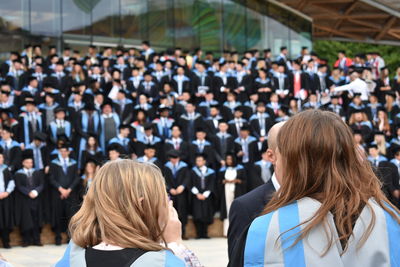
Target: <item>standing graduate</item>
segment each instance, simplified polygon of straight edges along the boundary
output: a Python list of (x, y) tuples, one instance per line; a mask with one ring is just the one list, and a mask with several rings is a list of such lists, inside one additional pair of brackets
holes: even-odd
[(191, 175), (191, 208), (194, 222), (196, 229), (197, 234), (197, 238), (203, 238), (208, 239), (208, 225), (212, 224), (214, 219), (214, 201), (217, 196), (216, 193), (216, 177), (215, 173), (212, 169), (207, 167), (205, 155), (201, 154), (198, 154), (195, 159), (196, 166), (192, 168)]
[(169, 161), (164, 165), (163, 171), (166, 182), (167, 190), (172, 201), (174, 207), (177, 211), (179, 218), (182, 224), (182, 237), (186, 239), (186, 228), (188, 213), (188, 189), (190, 189), (190, 171), (187, 164), (180, 160), (180, 155), (179, 151), (175, 150), (170, 150), (168, 154)]
[(3, 244), (3, 248), (7, 249), (11, 247), (9, 243), (10, 239), (9, 240), (9, 235), (14, 225), (13, 218), (13, 203), (11, 198), (11, 194), (15, 188), (15, 182), (8, 168), (4, 163), (4, 159), (3, 152), (0, 152), (0, 232)]
[(185, 111), (186, 109), (186, 114), (181, 115), (181, 116), (178, 121), (178, 123), (183, 132), (183, 139), (188, 142), (190, 142), (194, 140), (195, 136), (195, 129), (202, 126), (203, 122), (203, 120), (201, 114), (197, 113), (195, 104), (193, 102), (189, 102), (186, 104)]
[(64, 135), (70, 140), (72, 140), (72, 129), (70, 121), (65, 120), (66, 116), (66, 111), (63, 107), (58, 107), (54, 109), (54, 113), (55, 119), (50, 123), (49, 127), (50, 139), (54, 145), (57, 144), (57, 143), (59, 136)]
[(19, 138), (20, 142), (25, 144), (25, 146), (29, 145), (32, 142), (34, 133), (38, 131), (42, 132), (43, 130), (42, 118), (41, 113), (36, 111), (36, 105), (34, 99), (30, 97), (25, 98), (25, 103), (24, 112), (20, 115), (19, 124), (20, 125)]
[(166, 140), (165, 141), (164, 147), (164, 151), (168, 151), (173, 150), (179, 151), (180, 158), (184, 161), (188, 163), (189, 163), (189, 143), (185, 141), (181, 138), (181, 130), (180, 126), (176, 125), (173, 125), (171, 131), (171, 138)]
[(22, 162), (23, 168), (17, 171), (15, 175), (16, 191), (16, 223), (19, 227), (21, 232), (22, 232), (23, 242), (22, 246), (25, 247), (30, 245), (41, 246), (40, 235), (42, 220), (42, 203), (41, 198), (44, 187), (44, 175), (43, 171), (34, 169), (33, 155), (30, 150), (23, 153)]
[(247, 168), (258, 159), (258, 150), (257, 139), (254, 137), (250, 135), (250, 128), (247, 124), (240, 128), (240, 133), (239, 137), (235, 139), (235, 152), (239, 160), (244, 167)]
[(227, 237), (229, 225), (229, 220), (228, 218), (231, 205), (234, 199), (246, 193), (246, 172), (243, 166), (237, 163), (237, 160), (234, 154), (230, 153), (226, 155), (225, 160), (226, 165), (219, 170), (218, 177), (218, 185), (220, 193), (221, 201), (220, 203), (221, 219), (224, 223), (223, 228), (223, 235)]
[(3, 151), (4, 158), (4, 162), (12, 173), (19, 169), (21, 165), (21, 145), (17, 142), (12, 139), (12, 134), (11, 129), (7, 127), (3, 127), (2, 131), (1, 129), (1, 134), (2, 140), (0, 141), (0, 145)]
[(52, 187), (52, 201), (53, 207), (52, 212), (52, 226), (56, 235), (56, 245), (61, 245), (61, 233), (66, 231), (68, 223), (70, 219), (77, 209), (78, 202), (77, 204), (79, 188), (78, 187), (80, 179), (78, 175), (78, 168), (77, 163), (74, 159), (70, 158), (70, 151), (68, 145), (64, 144), (58, 148), (59, 152), (59, 156), (51, 162), (50, 169), (50, 183)]
[(195, 163), (196, 154), (204, 154), (207, 159), (207, 166), (215, 170), (217, 165), (216, 158), (216, 154), (214, 146), (208, 141), (206, 139), (207, 135), (204, 129), (199, 127), (196, 131), (196, 138), (192, 143), (190, 147), (190, 158), (191, 158), (190, 162), (194, 167)]
[(264, 150), (261, 155), (262, 159), (259, 161), (255, 162), (250, 172), (251, 174), (249, 184), (250, 182), (250, 189), (253, 189), (261, 185), (266, 183), (272, 178), (274, 171), (272, 163), (267, 159), (271, 158), (268, 155), (268, 151)]
[(114, 112), (113, 113), (112, 104), (110, 103), (104, 103), (102, 106), (102, 113), (100, 116), (100, 122), (101, 130), (99, 138), (100, 136), (100, 147), (104, 150), (105, 150), (107, 145), (108, 145), (109, 141), (118, 135), (118, 129), (120, 125), (120, 119), (118, 114)]

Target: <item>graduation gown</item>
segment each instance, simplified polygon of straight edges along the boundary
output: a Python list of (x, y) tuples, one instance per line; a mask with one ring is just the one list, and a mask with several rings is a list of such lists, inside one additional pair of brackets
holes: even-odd
[(114, 105), (116, 113), (119, 114), (122, 124), (128, 124), (132, 121), (134, 113), (134, 106), (133, 102), (129, 99), (126, 99), (125, 101), (125, 105), (123, 105), (117, 100), (114, 101)]
[(194, 140), (195, 134), (196, 129), (203, 126), (204, 125), (202, 117), (199, 113), (195, 113), (194, 118), (193, 120), (190, 120), (187, 114), (183, 114), (179, 119), (177, 123), (178, 123), (181, 128), (182, 132), (183, 139), (186, 141), (190, 142)]
[[(210, 224), (213, 222), (215, 210), (215, 202), (217, 196), (216, 179), (216, 174), (212, 169), (208, 168), (204, 176), (198, 167), (193, 167), (191, 171), (191, 203), (192, 213), (194, 221), (198, 221), (203, 223)], [(197, 193), (204, 194), (205, 192), (209, 192), (209, 196), (204, 200), (199, 200), (196, 196)]]
[[(23, 232), (30, 230), (34, 228), (35, 223), (39, 224), (35, 226), (39, 228), (42, 224), (43, 219), (42, 204), (42, 192), (44, 188), (44, 173), (41, 171), (34, 171), (32, 174), (32, 181), (30, 185), (27, 175), (23, 168), (16, 172), (15, 177), (14, 177), (16, 185), (16, 224), (21, 228), (19, 229)], [(36, 190), (38, 192), (38, 196), (34, 199), (29, 198), (29, 194), (32, 190)], [(32, 211), (36, 214), (37, 218), (33, 218)]]
[[(249, 183), (250, 189), (252, 189), (256, 188), (259, 186), (265, 183), (263, 179), (262, 178), (262, 161), (259, 161), (255, 162), (251, 169), (250, 173), (251, 175), (249, 178), (248, 185)], [(274, 170), (273, 165), (269, 162), (268, 161), (269, 170), (271, 175), (270, 179), (271, 179), (274, 172)]]
[(264, 122), (264, 131), (262, 134), (262, 129), (260, 123), (259, 117), (257, 112), (256, 114), (252, 115), (249, 121), (250, 121), (250, 126), (252, 130), (252, 134), (257, 138), (259, 138), (262, 136), (266, 137), (267, 136), (270, 129), (274, 124), (274, 122), (271, 118), (268, 113), (265, 113), (261, 114), (262, 118), (262, 119)]
[(2, 172), (4, 181), (4, 188), (5, 192), (8, 188), (13, 189), (10, 193), (10, 194), (7, 198), (0, 200), (0, 230), (10, 230), (13, 228), (14, 224), (14, 204), (13, 197), (14, 197), (12, 193), (14, 191), (15, 186), (15, 182), (9, 170), (8, 169), (7, 165), (3, 165), (1, 166), (0, 167), (0, 171)]
[[(58, 158), (51, 161), (50, 168), (50, 175), (49, 180), (52, 188), (51, 192), (52, 208), (52, 214), (51, 223), (53, 227), (59, 226), (60, 221), (62, 218), (62, 211), (64, 206), (68, 221), (72, 216), (78, 209), (78, 198), (80, 190), (76, 187), (79, 187), (80, 178), (78, 175), (78, 171), (77, 162), (69, 157), (69, 160), (67, 170), (65, 173), (63, 169), (63, 165)], [(60, 197), (60, 193), (57, 189), (61, 186), (65, 189), (71, 188), (72, 190), (68, 198), (62, 200)], [(61, 225), (62, 231), (65, 231), (67, 225)]]
[(164, 153), (168, 153), (168, 151), (172, 150), (176, 150), (180, 152), (180, 156), (181, 160), (187, 163), (189, 163), (190, 160), (189, 155), (189, 143), (183, 140), (182, 139), (178, 146), (178, 149), (175, 149), (175, 145), (172, 139), (167, 139), (164, 144)]
[[(350, 239), (347, 250), (343, 253), (340, 241), (334, 238), (330, 248), (326, 251), (329, 240), (325, 230), (330, 231), (334, 237), (338, 235), (332, 214), (328, 213), (326, 219), (327, 227), (315, 227), (305, 238), (294, 244), (295, 238), (289, 238), (298, 234), (301, 228), (305, 227), (308, 223), (302, 223), (315, 214), (322, 204), (311, 198), (305, 197), (276, 211), (260, 216), (252, 222), (248, 230), (245, 229), (245, 241), (239, 240), (245, 244), (243, 253), (237, 253), (230, 262), (229, 267), (250, 266), (268, 266), (272, 265), (289, 267), (308, 266), (340, 267), (353, 266), (375, 267), (392, 266), (398, 266), (399, 249), (396, 241), (400, 236), (400, 227), (393, 217), (383, 209), (373, 200), (369, 200), (376, 217), (375, 224), (370, 234), (361, 247), (359, 247), (362, 238), (371, 219), (371, 211), (365, 206), (355, 224), (353, 235)], [(276, 245), (277, 239), (280, 245)]]
[[(168, 193), (170, 198), (173, 202), (174, 207), (177, 211), (180, 220), (183, 225), (187, 225), (187, 218), (189, 209), (188, 204), (188, 199), (189, 195), (188, 195), (190, 188), (190, 170), (185, 162), (179, 161), (174, 176), (174, 168), (172, 163), (168, 162), (164, 165), (163, 172), (165, 179)], [(185, 187), (185, 190), (181, 194), (177, 195), (173, 195), (169, 193), (170, 189), (175, 189), (181, 185)]]
[(222, 135), (219, 131), (212, 140), (216, 154), (216, 159), (219, 163), (221, 160), (225, 160), (225, 157), (227, 153), (233, 153), (234, 151), (234, 137), (232, 136), (228, 133), (225, 134), (225, 138), (223, 140)]
[[(35, 132), (33, 128), (32, 124), (29, 120), (28, 114), (24, 112), (20, 115), (19, 122), (20, 127), (18, 128), (20, 129), (19, 134), (19, 140), (20, 142), (25, 144), (25, 146), (29, 145), (33, 140), (33, 136)], [(42, 117), (40, 113), (36, 113), (36, 131), (43, 132), (44, 128), (43, 127), (42, 121)]]
[(196, 154), (202, 153), (206, 156), (207, 166), (208, 166), (213, 169), (216, 169), (216, 165), (217, 165), (215, 154), (216, 154), (215, 150), (212, 144), (204, 139), (203, 150), (201, 151), (200, 147), (197, 142), (197, 140), (193, 140), (191, 145), (190, 148), (190, 161), (193, 167), (195, 164), (195, 160)]
[(5, 161), (5, 164), (7, 164), (9, 168), (9, 169), (12, 173), (21, 168), (21, 151), (20, 144), (17, 142), (13, 140), (8, 150), (4, 148), (6, 148), (6, 144), (4, 140), (0, 140), (0, 145), (2, 148)]
[[(225, 184), (223, 184), (223, 180), (225, 180), (225, 174), (227, 169), (228, 168), (224, 167), (219, 170), (218, 175), (218, 182), (220, 201), (220, 211), (221, 219), (225, 219), (228, 218), (227, 207), (226, 209), (225, 188)], [(240, 196), (246, 193), (246, 172), (243, 166), (239, 164), (235, 168), (237, 173), (236, 178), (237, 179), (241, 180), (243, 182), (240, 184), (235, 184), (234, 195), (235, 199)]]
[[(241, 163), (245, 164), (248, 163), (254, 163), (259, 158), (259, 154), (257, 141), (254, 137), (250, 136), (249, 136), (247, 141), (248, 151), (248, 162), (243, 162), (243, 157), (238, 157)], [(243, 150), (242, 147), (242, 139), (240, 138), (236, 138), (235, 140), (234, 147), (235, 145), (234, 151), (235, 149), (235, 154)]]

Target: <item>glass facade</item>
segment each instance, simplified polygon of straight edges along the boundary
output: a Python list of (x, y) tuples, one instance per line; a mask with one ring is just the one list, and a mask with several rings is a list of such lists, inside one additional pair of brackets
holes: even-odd
[(302, 46), (311, 47), (311, 22), (281, 7), (263, 0), (79, 0), (14, 0), (12, 1), (0, 1), (0, 53), (22, 48), (26, 43), (47, 45), (54, 44), (60, 48), (66, 44), (74, 48), (91, 44), (102, 46), (139, 46), (142, 40), (149, 40), (155, 48), (179, 47), (190, 50), (199, 47), (206, 51), (218, 52), (225, 50), (242, 52), (249, 49), (260, 49), (271, 48), (274, 55), (279, 54), (279, 48), (285, 44), (293, 56), (297, 56)]

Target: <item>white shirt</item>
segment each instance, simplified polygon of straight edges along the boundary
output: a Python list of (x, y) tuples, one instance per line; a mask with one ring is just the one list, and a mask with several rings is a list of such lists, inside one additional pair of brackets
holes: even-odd
[(334, 90), (335, 92), (346, 91), (350, 91), (350, 93), (360, 93), (361, 95), (361, 100), (364, 101), (368, 101), (369, 97), (369, 90), (368, 86), (366, 82), (359, 78), (356, 79), (348, 84), (341, 86), (335, 87)]
[(271, 180), (276, 191), (278, 191), (280, 189), (280, 185), (276, 177), (275, 173), (273, 173)]

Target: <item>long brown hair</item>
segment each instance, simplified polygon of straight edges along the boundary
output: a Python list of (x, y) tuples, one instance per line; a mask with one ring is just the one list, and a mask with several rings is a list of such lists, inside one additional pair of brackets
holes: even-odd
[(168, 213), (162, 214), (164, 210), (168, 211), (168, 203), (163, 176), (158, 168), (154, 164), (141, 163), (131, 160), (125, 160), (121, 159), (107, 163), (98, 170), (85, 198), (82, 207), (71, 220), (69, 228), (72, 239), (78, 246), (86, 248), (104, 242), (126, 248), (139, 248), (148, 251), (158, 251), (166, 248), (159, 244), (163, 241), (162, 237), (168, 217)]
[[(382, 192), (380, 182), (374, 173), (368, 161), (357, 152), (356, 147), (351, 130), (337, 115), (331, 112), (316, 110), (309, 110), (295, 115), (282, 126), (278, 135), (278, 148), (282, 158), (282, 182), (280, 190), (276, 193), (264, 210), (264, 214), (274, 211), (297, 200), (308, 197), (318, 200), (322, 204), (314, 216), (304, 223), (308, 223), (302, 230), (297, 238), (297, 242), (305, 237), (315, 227), (321, 224), (327, 227), (327, 216), (330, 211), (333, 215), (340, 241), (345, 252), (347, 248), (347, 242), (353, 233), (353, 227), (363, 208), (368, 207), (372, 213), (372, 219), (358, 246), (362, 246), (370, 234), (374, 226), (376, 218), (371, 205), (368, 201), (372, 198), (400, 224), (400, 220), (392, 210), (398, 211), (387, 199)], [(326, 251), (332, 246), (334, 240), (333, 233), (327, 233), (330, 241)]]

